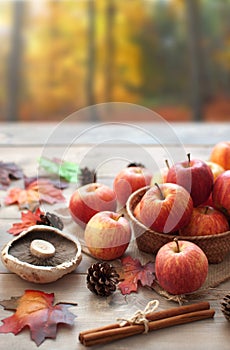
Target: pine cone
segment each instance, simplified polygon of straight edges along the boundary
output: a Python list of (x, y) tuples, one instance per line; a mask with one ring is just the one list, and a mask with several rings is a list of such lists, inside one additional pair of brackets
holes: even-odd
[(105, 262), (98, 262), (91, 265), (88, 270), (87, 279), (87, 286), (89, 290), (97, 295), (102, 296), (106, 296), (106, 297), (113, 293), (116, 289), (116, 284), (117, 284), (119, 280), (119, 276), (113, 266)]
[(221, 310), (223, 313), (225, 317), (229, 322), (230, 320), (230, 294), (225, 295), (221, 302)]
[(62, 220), (56, 215), (48, 212), (45, 214), (41, 214), (40, 216), (40, 220), (37, 221), (37, 224), (50, 226), (60, 229), (58, 230), (62, 230), (64, 226)]
[(83, 186), (90, 183), (95, 183), (97, 180), (97, 178), (95, 170), (91, 170), (87, 167), (80, 169), (80, 176), (79, 176), (82, 187)]

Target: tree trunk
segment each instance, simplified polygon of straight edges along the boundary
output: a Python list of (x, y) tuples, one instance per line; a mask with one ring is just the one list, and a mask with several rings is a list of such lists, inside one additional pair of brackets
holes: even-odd
[(19, 119), (20, 92), (21, 85), (20, 83), (22, 67), (21, 61), (22, 61), (23, 44), (22, 41), (22, 30), (24, 13), (25, 3), (24, 1), (14, 1), (12, 4), (12, 9), (13, 13), (12, 20), (13, 26), (12, 24), (11, 43), (11, 50), (9, 56), (7, 78), (7, 98), (6, 117), (8, 121), (15, 121)]
[(205, 79), (206, 81), (201, 42), (202, 32), (201, 34), (200, 11), (199, 0), (186, 0), (186, 5), (188, 25), (188, 35), (189, 39), (190, 59), (191, 81), (191, 99), (193, 118), (194, 121), (201, 121), (203, 118), (203, 111), (206, 91), (205, 90), (206, 84)]
[[(95, 85), (95, 40), (96, 26), (95, 15), (96, 17), (95, 10), (95, 1), (91, 0), (89, 0), (88, 3), (88, 57), (88, 66), (87, 70), (86, 91), (86, 100), (87, 106), (91, 106), (95, 104), (94, 83)], [(89, 118), (92, 122), (98, 119), (96, 113), (91, 112)]]
[(115, 8), (113, 0), (107, 0), (106, 10), (105, 17), (106, 21), (105, 32), (106, 35), (105, 40), (106, 54), (105, 69), (104, 73), (105, 79), (105, 101), (110, 103), (113, 99), (113, 89), (114, 81), (113, 77), (114, 71), (114, 56), (115, 52), (114, 39), (113, 29), (114, 23)]

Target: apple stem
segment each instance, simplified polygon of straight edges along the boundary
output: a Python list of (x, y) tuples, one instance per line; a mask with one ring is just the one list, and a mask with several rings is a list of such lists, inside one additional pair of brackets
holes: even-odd
[(165, 198), (161, 189), (159, 185), (157, 184), (159, 183), (155, 183), (155, 185), (158, 189), (160, 193), (161, 199), (162, 200), (166, 199)]
[(169, 164), (168, 159), (165, 159), (165, 162), (168, 169), (170, 169), (170, 165)]
[(204, 214), (207, 214), (209, 209), (209, 206), (205, 206)]
[(174, 238), (174, 242), (176, 243), (176, 247), (177, 249), (176, 253), (179, 253), (180, 251), (179, 243), (177, 238)]
[(124, 214), (121, 214), (117, 217), (113, 219), (116, 221), (117, 221), (122, 217), (124, 217)]
[(188, 166), (190, 166), (191, 157), (190, 153), (187, 154), (188, 160)]

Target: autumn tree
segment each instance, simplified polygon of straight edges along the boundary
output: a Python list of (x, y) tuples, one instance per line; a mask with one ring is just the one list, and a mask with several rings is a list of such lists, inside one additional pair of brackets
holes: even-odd
[(47, 114), (56, 118), (60, 115), (63, 117), (79, 108), (84, 106), (86, 102), (85, 85), (87, 64), (86, 36), (88, 23), (86, 6), (83, 2), (79, 2), (77, 8), (74, 2), (52, 1), (45, 4), (39, 13), (29, 15), (27, 38), (27, 48), (25, 56), (27, 79), (29, 87), (27, 99), (33, 104), (33, 114), (35, 117), (39, 115)]

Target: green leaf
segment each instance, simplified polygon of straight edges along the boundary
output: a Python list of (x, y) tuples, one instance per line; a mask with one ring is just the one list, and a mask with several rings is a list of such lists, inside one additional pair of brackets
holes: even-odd
[(56, 158), (52, 160), (42, 157), (39, 160), (39, 165), (43, 168), (48, 172), (52, 174), (55, 174), (59, 176), (69, 182), (77, 182), (79, 173), (80, 173), (80, 168), (78, 164), (71, 162), (65, 161), (59, 160), (61, 159)]

